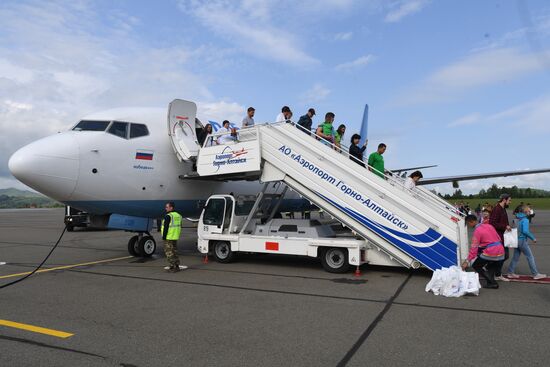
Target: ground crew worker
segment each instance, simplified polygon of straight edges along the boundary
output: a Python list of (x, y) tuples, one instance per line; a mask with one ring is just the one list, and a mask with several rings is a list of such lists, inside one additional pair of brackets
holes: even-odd
[(181, 228), (182, 218), (180, 214), (175, 211), (175, 204), (172, 202), (167, 202), (165, 205), (166, 214), (164, 218), (161, 230), (164, 243), (164, 251), (169, 264), (170, 265), (164, 268), (164, 269), (170, 272), (177, 272), (187, 268), (187, 266), (180, 265), (177, 250), (177, 242), (179, 239), (181, 232)]

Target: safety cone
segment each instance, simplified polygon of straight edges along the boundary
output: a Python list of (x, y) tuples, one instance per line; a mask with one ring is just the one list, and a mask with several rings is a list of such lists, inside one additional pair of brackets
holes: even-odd
[(207, 253), (204, 257), (202, 262), (204, 263), (202, 264), (208, 264), (208, 255)]
[(357, 266), (355, 272), (354, 271), (354, 276), (357, 277), (361, 276), (361, 273), (360, 268), (361, 267)]

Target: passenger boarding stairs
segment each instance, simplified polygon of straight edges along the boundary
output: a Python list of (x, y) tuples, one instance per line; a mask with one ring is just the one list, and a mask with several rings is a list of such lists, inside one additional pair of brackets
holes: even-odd
[(444, 200), (420, 186), (410, 190), (405, 188), (402, 179), (397, 176), (387, 175), (383, 178), (372, 172), (347, 154), (347, 149), (340, 151), (334, 146), (292, 123), (273, 123), (239, 130), (235, 141), (211, 144), (221, 136), (218, 132), (208, 137), (203, 147), (199, 148), (196, 163), (198, 176), (226, 179), (244, 179), (259, 178), (262, 182), (281, 181), (359, 235), (367, 239), (369, 243), (403, 266), (416, 268), (424, 266), (432, 270), (459, 264), (467, 255), (467, 233), (463, 216)]

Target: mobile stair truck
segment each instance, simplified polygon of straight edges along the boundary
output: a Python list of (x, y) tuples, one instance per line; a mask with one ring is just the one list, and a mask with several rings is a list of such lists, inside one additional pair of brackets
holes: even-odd
[[(463, 216), (444, 200), (421, 186), (411, 189), (405, 188), (401, 178), (386, 173), (382, 178), (371, 171), (373, 167), (364, 167), (344, 151), (292, 123), (262, 124), (239, 130), (235, 140), (218, 145), (210, 143), (219, 137), (220, 132), (208, 136), (203, 146), (190, 146), (182, 140), (197, 140), (191, 136), (171, 135), (172, 144), (180, 160), (195, 160), (196, 173), (185, 178), (224, 180), (259, 180), (264, 183), (281, 182), (351, 230), (362, 241), (347, 243), (328, 238), (317, 232), (317, 237), (301, 237), (280, 231), (270, 214), (265, 222), (257, 220), (253, 209), (248, 216), (234, 213), (235, 200), (226, 195), (211, 197), (202, 215), (198, 230), (200, 251), (204, 253), (213, 252), (218, 260), (225, 261), (238, 251), (297, 254), (311, 256), (325, 255), (332, 249), (347, 249), (346, 260), (354, 266), (365, 262), (376, 265), (390, 265), (411, 268), (425, 267), (433, 270), (460, 264), (468, 252), (467, 233)], [(177, 116), (187, 115), (191, 120), (195, 118), (196, 107), (193, 102), (176, 100), (171, 103), (168, 118), (168, 127), (172, 132), (178, 123)], [(209, 204), (216, 202), (224, 216), (220, 224), (220, 215), (211, 217)], [(265, 189), (253, 205), (260, 205)], [(332, 265), (329, 270), (340, 271), (341, 267)], [(297, 246), (292, 245), (292, 241), (297, 241)]]
[(223, 263), (230, 262), (236, 252), (270, 253), (319, 257), (325, 270), (334, 273), (342, 273), (348, 271), (350, 265), (359, 266), (366, 262), (366, 252), (369, 247), (367, 241), (350, 237), (338, 238), (330, 226), (321, 224), (318, 220), (304, 219), (284, 219), (274, 218), (286, 191), (286, 186), (281, 194), (267, 194), (268, 182), (258, 195), (251, 208), (232, 195), (212, 195), (208, 200), (199, 220), (198, 229), (198, 248), (201, 253), (207, 254), (212, 252), (217, 261)]

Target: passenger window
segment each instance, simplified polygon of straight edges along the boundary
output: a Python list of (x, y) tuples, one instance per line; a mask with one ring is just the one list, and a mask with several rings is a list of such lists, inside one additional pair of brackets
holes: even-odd
[(297, 225), (281, 225), (279, 228), (279, 232), (298, 232), (298, 228)]
[(128, 123), (115, 121), (111, 126), (108, 131), (111, 134), (118, 136), (122, 138), (127, 139), (127, 137)]
[(136, 124), (132, 123), (130, 129), (130, 139), (149, 135), (148, 129), (146, 125), (142, 124)]

